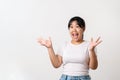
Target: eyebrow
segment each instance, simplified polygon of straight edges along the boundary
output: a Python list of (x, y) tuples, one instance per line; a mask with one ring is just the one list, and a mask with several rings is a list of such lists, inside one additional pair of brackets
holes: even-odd
[[(78, 24), (75, 26), (80, 26)], [(71, 23), (70, 26), (72, 25)]]

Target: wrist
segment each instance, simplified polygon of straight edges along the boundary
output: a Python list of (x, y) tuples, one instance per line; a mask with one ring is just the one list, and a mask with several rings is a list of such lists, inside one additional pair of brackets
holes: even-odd
[(52, 45), (51, 47), (47, 47), (48, 51), (49, 50), (53, 49)]
[(91, 48), (91, 49), (88, 50), (90, 51), (94, 51), (95, 48)]

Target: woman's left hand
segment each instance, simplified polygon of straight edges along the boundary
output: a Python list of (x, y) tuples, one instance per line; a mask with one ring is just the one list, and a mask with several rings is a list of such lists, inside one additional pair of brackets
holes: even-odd
[(103, 41), (99, 39), (101, 38), (99, 36), (95, 42), (93, 39), (94, 38), (91, 38), (90, 47), (89, 45), (89, 50), (94, 50), (95, 47)]

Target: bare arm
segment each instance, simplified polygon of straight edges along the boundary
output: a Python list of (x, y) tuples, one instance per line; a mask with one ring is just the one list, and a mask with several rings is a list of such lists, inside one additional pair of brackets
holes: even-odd
[(48, 48), (48, 50), (49, 56), (53, 66), (56, 68), (60, 67), (62, 63), (62, 57), (58, 55), (55, 55), (53, 48), (51, 47), (52, 48)]
[(102, 42), (100, 39), (100, 37), (95, 41), (94, 42), (92, 38), (91, 41), (89, 48), (90, 58), (89, 64), (89, 68), (93, 69), (93, 70), (97, 69), (98, 65), (98, 62), (96, 54), (94, 49), (95, 49), (96, 46)]
[(89, 67), (92, 69), (96, 69), (98, 66), (98, 62), (96, 54), (94, 50), (90, 50), (89, 52), (90, 54), (90, 58)]
[(61, 66), (62, 62), (62, 57), (58, 55), (55, 54), (52, 44), (50, 37), (49, 40), (45, 40), (41, 38), (39, 38), (38, 41), (41, 45), (46, 47), (48, 51), (51, 62), (53, 66), (53, 67), (57, 68)]

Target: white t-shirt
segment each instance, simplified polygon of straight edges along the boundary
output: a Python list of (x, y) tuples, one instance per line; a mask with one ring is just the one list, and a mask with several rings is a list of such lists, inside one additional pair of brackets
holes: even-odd
[(74, 76), (88, 75), (89, 69), (88, 63), (89, 61), (89, 54), (88, 50), (89, 42), (85, 41), (80, 44), (78, 45), (75, 45), (70, 42), (65, 44), (62, 48), (58, 53), (58, 55), (62, 56), (63, 62), (63, 74)]

